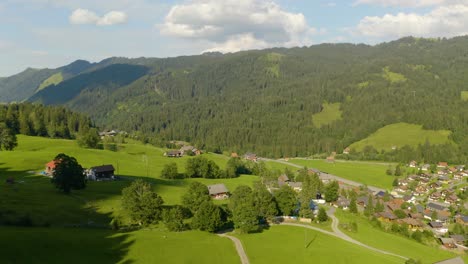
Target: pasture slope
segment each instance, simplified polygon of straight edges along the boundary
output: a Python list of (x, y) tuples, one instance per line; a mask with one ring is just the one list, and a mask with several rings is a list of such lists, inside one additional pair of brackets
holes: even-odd
[(372, 146), (379, 151), (383, 150), (388, 151), (392, 150), (392, 147), (403, 147), (404, 145), (408, 145), (412, 147), (416, 147), (420, 144), (424, 144), (427, 140), (433, 145), (449, 143), (453, 143), (449, 138), (451, 131), (445, 130), (424, 130), (421, 125), (410, 124), (406, 123), (396, 123), (379, 128), (377, 131), (366, 138), (354, 143), (349, 146), (350, 149), (358, 151), (362, 151), (364, 147), (369, 145)]

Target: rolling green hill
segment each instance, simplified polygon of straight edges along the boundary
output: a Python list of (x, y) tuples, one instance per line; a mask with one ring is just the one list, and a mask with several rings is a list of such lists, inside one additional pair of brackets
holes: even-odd
[(451, 132), (447, 130), (426, 130), (421, 127), (423, 126), (404, 123), (397, 123), (395, 124), (391, 124), (379, 129), (368, 137), (350, 145), (350, 148), (360, 152), (365, 146), (373, 146), (375, 149), (389, 151), (394, 147), (400, 148), (406, 145), (414, 147), (424, 144), (426, 140), (435, 145), (449, 143), (453, 142), (449, 138)]

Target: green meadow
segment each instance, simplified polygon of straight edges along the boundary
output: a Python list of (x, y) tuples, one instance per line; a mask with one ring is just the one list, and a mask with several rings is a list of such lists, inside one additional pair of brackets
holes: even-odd
[(400, 147), (407, 145), (415, 147), (419, 144), (424, 144), (427, 140), (432, 144), (439, 144), (450, 143), (449, 137), (451, 132), (447, 130), (424, 130), (421, 125), (410, 124), (406, 123), (397, 123), (395, 124), (391, 124), (379, 129), (368, 137), (352, 144), (349, 147), (354, 150), (361, 151), (364, 147), (369, 145), (380, 151), (381, 150), (390, 151), (393, 146)]
[(341, 210), (337, 210), (336, 215), (342, 224), (343, 223), (356, 222), (358, 227), (357, 232), (350, 232), (343, 230), (349, 236), (363, 243), (376, 248), (385, 250), (393, 253), (420, 260), (424, 263), (431, 263), (455, 257), (456, 255), (447, 251), (421, 244), (402, 236), (386, 232), (382, 230), (374, 228), (367, 219), (365, 219), (361, 216), (354, 215), (348, 212), (344, 212)]
[(462, 91), (461, 94), (461, 99), (464, 101), (468, 101), (468, 91)]
[(41, 83), (38, 88), (37, 91), (39, 91), (43, 89), (48, 86), (53, 84), (56, 85), (63, 81), (63, 76), (61, 72), (60, 72), (52, 75)]
[(222, 238), (215, 235), (199, 231), (169, 232), (156, 228), (123, 233), (118, 233), (103, 229), (51, 228), (36, 228), (0, 227), (0, 248), (2, 248), (1, 262), (6, 264), (21, 263), (75, 263), (79, 264), (84, 263), (182, 263), (239, 263), (240, 261), (232, 242), (226, 238)]
[(241, 240), (252, 264), (287, 263), (341, 263), (345, 264), (360, 263), (405, 263), (402, 259), (378, 253), (342, 240), (316, 231), (300, 227), (284, 226), (273, 226), (268, 230), (262, 233), (243, 235), (237, 235)]
[[(120, 214), (120, 198), (121, 190), (130, 184), (131, 180), (137, 177), (145, 179), (153, 183), (155, 190), (164, 200), (166, 205), (179, 204), (181, 196), (185, 191), (191, 181), (199, 181), (207, 185), (219, 183), (224, 183), (231, 192), (239, 185), (251, 185), (258, 180), (257, 176), (245, 175), (232, 179), (198, 179), (168, 180), (159, 178), (160, 173), (164, 165), (171, 162), (176, 162), (181, 173), (185, 170), (185, 163), (188, 157), (178, 158), (168, 158), (163, 156), (164, 150), (136, 142), (122, 144), (117, 152), (111, 151), (79, 148), (75, 141), (69, 140), (40, 138), (18, 135), (19, 146), (13, 151), (0, 151), (0, 191), (0, 210), (7, 210), (8, 214), (19, 215), (28, 214), (35, 224), (44, 225), (52, 225), (82, 223), (90, 220), (94, 222), (103, 223), (108, 221), (109, 217)], [(46, 163), (54, 158), (59, 152), (75, 157), (82, 166), (87, 167), (105, 164), (113, 164), (116, 169), (116, 174), (122, 176), (123, 180), (108, 182), (89, 182), (85, 190), (73, 191), (71, 196), (64, 195), (54, 188), (48, 177), (38, 175), (44, 168)], [(221, 155), (208, 153), (203, 156), (216, 162), (221, 168), (225, 167), (228, 158)], [(12, 175), (18, 183), (12, 186), (6, 184), (5, 179)]]
[(315, 168), (328, 173), (347, 179), (359, 182), (361, 183), (386, 189), (391, 189), (394, 178), (395, 177), (386, 175), (386, 171), (389, 166), (376, 163), (371, 163), (340, 161), (333, 163), (327, 162), (323, 160), (289, 159), (289, 162), (310, 168)]
[(333, 122), (341, 119), (342, 117), (342, 113), (340, 109), (340, 103), (323, 103), (323, 108), (321, 112), (313, 115), (312, 120), (314, 125), (319, 128), (325, 125), (331, 124)]

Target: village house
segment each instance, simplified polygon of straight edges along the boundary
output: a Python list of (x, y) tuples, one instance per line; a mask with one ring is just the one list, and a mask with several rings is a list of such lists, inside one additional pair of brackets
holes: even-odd
[(468, 224), (468, 216), (466, 215), (462, 215), (458, 214), (460, 215), (455, 216), (455, 219), (456, 223), (463, 224), (461, 225), (467, 226)]
[(230, 156), (232, 157), (230, 158), (238, 158), (238, 156), (239, 158), (238, 153), (234, 152), (232, 152)]
[(348, 210), (350, 205), (350, 200), (343, 197), (339, 197), (337, 201), (334, 204), (335, 207), (338, 207), (343, 209), (344, 210)]
[(431, 211), (436, 211), (436, 212), (448, 210), (448, 206), (444, 204), (439, 203), (429, 202), (426, 206), (426, 208), (430, 210)]
[(455, 241), (451, 238), (446, 238), (442, 237), (440, 238), (439, 238), (443, 246), (449, 249), (453, 249), (458, 247), (455, 245)]
[(288, 182), (288, 184), (294, 191), (299, 192), (302, 190), (302, 182)]
[(290, 182), (290, 181), (289, 177), (285, 174), (283, 174), (279, 176), (278, 179), (278, 186), (280, 187)]
[(59, 161), (51, 160), (53, 161), (48, 162), (45, 166), (45, 171), (44, 171), (46, 175), (51, 176), (52, 176)]
[(447, 168), (448, 167), (448, 163), (446, 162), (439, 162), (437, 165), (438, 168)]
[(349, 154), (350, 152), (350, 148), (348, 147), (343, 150), (343, 154)]
[(105, 180), (112, 180), (115, 178), (114, 173), (115, 170), (113, 166), (113, 165), (108, 164), (110, 165), (106, 165), (91, 167), (88, 171), (87, 169), (86, 175), (88, 180), (98, 181)]
[(466, 237), (463, 235), (456, 234), (454, 235), (450, 235), (450, 239), (451, 238), (454, 240), (455, 244), (463, 246), (465, 241), (466, 241)]
[(399, 219), (391, 212), (379, 212), (381, 213), (377, 213), (373, 216), (376, 216), (380, 221), (389, 222), (396, 221), (394, 220)]
[(421, 167), (421, 171), (428, 171), (429, 170), (431, 165), (429, 164), (423, 164)]
[(183, 155), (181, 151), (179, 150), (170, 150), (166, 152), (165, 151), (164, 156), (169, 157), (182, 157)]
[(421, 232), (424, 228), (424, 225), (420, 220), (412, 218), (404, 218), (397, 221), (401, 224), (407, 224), (410, 230), (411, 229), (413, 231), (420, 230)]
[(223, 184), (216, 184), (212, 185), (209, 185), (208, 187), (209, 195), (214, 199), (220, 200), (221, 199), (225, 199), (229, 197), (229, 192), (225, 185)]
[(197, 155), (195, 156), (201, 155), (201, 151), (193, 146), (184, 146), (180, 148), (181, 155)]
[(256, 154), (252, 153), (247, 153), (245, 154), (244, 155), (244, 159), (255, 162), (257, 162), (258, 157), (257, 156)]
[(428, 223), (430, 224), (429, 225), (432, 229), (434, 233), (440, 234), (444, 234), (448, 232), (448, 228), (442, 223), (440, 222), (432, 221)]
[(410, 161), (408, 166), (412, 168), (416, 168), (418, 164), (417, 163), (415, 160), (411, 160), (413, 161)]
[(329, 156), (326, 158), (326, 162), (330, 163), (334, 163), (335, 161), (335, 157), (333, 156)]
[(404, 202), (404, 200), (402, 199), (395, 199), (388, 201), (386, 204), (387, 207), (392, 211), (394, 211), (398, 209), (401, 209), (401, 207)]

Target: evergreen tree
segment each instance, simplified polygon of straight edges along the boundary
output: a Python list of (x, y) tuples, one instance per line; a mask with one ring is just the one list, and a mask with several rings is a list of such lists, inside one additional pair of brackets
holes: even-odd
[(368, 200), (368, 202), (366, 206), (364, 211), (364, 215), (369, 217), (370, 216), (374, 213), (374, 207), (372, 195), (369, 195)]
[(324, 222), (328, 220), (328, 216), (324, 207), (320, 207), (319, 210), (317, 218), (319, 220), (317, 221)]
[(350, 201), (350, 204), (349, 209), (351, 213), (357, 214), (358, 212), (357, 206), (356, 199), (355, 197), (352, 197)]

